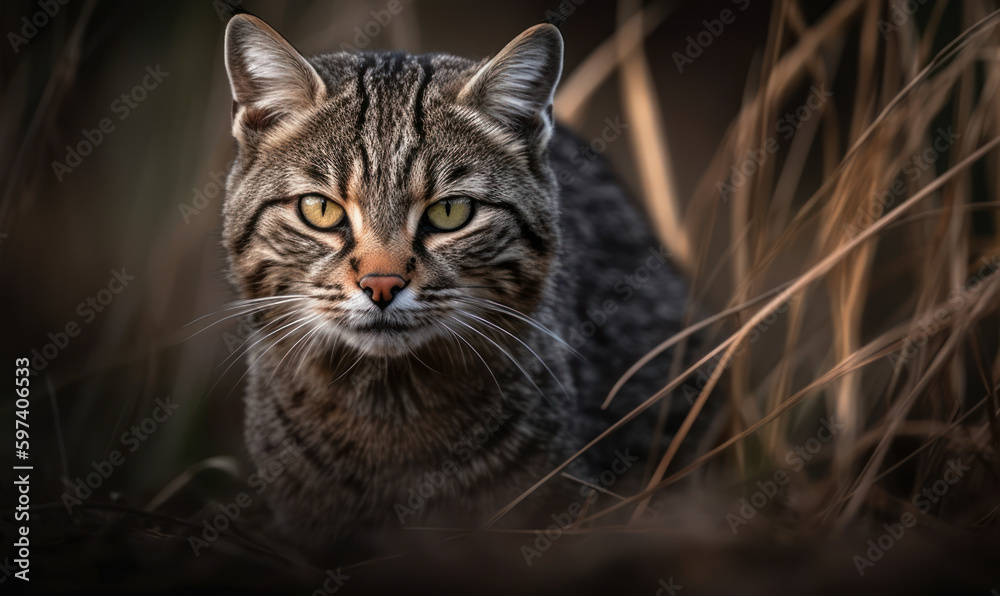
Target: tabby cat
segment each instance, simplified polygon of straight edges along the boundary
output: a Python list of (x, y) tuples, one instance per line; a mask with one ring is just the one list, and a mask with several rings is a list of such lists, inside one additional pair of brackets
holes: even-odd
[[(551, 25), (532, 26), (494, 57), (480, 62), (443, 54), (411, 55), (399, 52), (341, 52), (305, 58), (261, 19), (242, 13), (232, 18), (225, 33), (226, 64), (234, 100), (232, 129), (238, 153), (227, 183), (223, 233), (233, 281), (253, 311), (245, 437), (253, 461), (263, 469), (289, 444), (296, 453), (266, 489), (279, 526), (301, 541), (335, 541), (363, 528), (389, 528), (436, 519), (474, 521), (494, 512), (665, 382), (666, 366), (653, 366), (630, 383), (608, 412), (599, 407), (612, 384), (631, 363), (679, 328), (686, 291), (647, 225), (599, 158), (553, 121), (553, 95), (561, 74), (563, 45), (559, 31)], [(585, 477), (635, 459), (650, 439), (651, 423), (641, 421), (588, 453), (574, 473)]]

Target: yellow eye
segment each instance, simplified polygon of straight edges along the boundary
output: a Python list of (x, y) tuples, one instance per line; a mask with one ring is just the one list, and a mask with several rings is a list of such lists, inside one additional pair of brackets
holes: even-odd
[(444, 199), (435, 203), (428, 208), (426, 212), (427, 219), (434, 228), (443, 231), (455, 230), (463, 226), (470, 220), (473, 210), (472, 200), (464, 197)]
[(342, 222), (345, 216), (344, 209), (337, 203), (320, 195), (310, 194), (301, 196), (298, 204), (300, 215), (307, 224), (319, 229), (329, 229)]

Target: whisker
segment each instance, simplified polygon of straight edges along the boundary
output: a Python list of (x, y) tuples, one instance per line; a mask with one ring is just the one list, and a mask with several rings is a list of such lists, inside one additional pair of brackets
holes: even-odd
[(329, 384), (331, 386), (341, 379), (353, 369), (364, 357), (364, 353), (361, 353), (351, 366)]
[[(254, 347), (280, 331), (294, 325), (303, 319), (297, 319), (297, 320), (287, 324), (269, 333), (257, 341), (239, 354), (238, 358), (234, 358), (232, 363), (230, 363), (220, 376), (213, 387), (209, 392), (210, 395), (214, 391), (218, 384), (225, 376), (228, 372), (240, 359), (244, 355), (250, 352)], [(251, 364), (237, 382), (234, 386), (234, 388), (239, 385), (239, 382), (244, 378), (251, 368), (253, 363)], [(296, 312), (294, 313), (289, 313), (289, 315), (283, 315), (288, 316), (294, 314), (299, 314)], [(238, 347), (234, 354), (240, 351)], [(245, 344), (251, 338), (249, 338), (243, 343)], [(255, 362), (258, 360), (254, 360), (254, 364)], [(267, 327), (265, 324), (265, 329)], [(227, 394), (228, 399), (229, 394)], [(232, 391), (231, 389), (230, 395)]]
[[(449, 363), (453, 369), (456, 367), (456, 362), (452, 347), (453, 343), (458, 348), (459, 358), (460, 362), (464, 354), (464, 349), (461, 343), (454, 338), (455, 333), (449, 328), (447, 328), (448, 334), (444, 336), (449, 342), (445, 344), (447, 351), (447, 355), (449, 359)], [(433, 320), (430, 322), (435, 326), (439, 326), (439, 321)]]
[(528, 345), (509, 331), (498, 325), (488, 320), (468, 312), (461, 309), (455, 309), (459, 312), (482, 322), (506, 334), (522, 345), (526, 349), (538, 360), (553, 379), (558, 385), (564, 394), (569, 398), (569, 393), (555, 374), (541, 357)]
[(415, 359), (422, 365), (429, 370), (437, 374), (442, 374), (441, 372), (436, 370), (425, 363), (413, 352), (414, 351), (407, 346), (407, 350), (411, 356)]
[[(293, 344), (286, 353), (279, 361), (272, 372), (265, 385), (269, 384), (285, 359), (290, 355), (295, 348), (297, 346), (315, 330), (315, 329), (311, 329)], [(290, 335), (302, 327), (305, 326), (314, 321), (322, 316), (321, 314), (317, 314), (300, 325), (286, 335)]]
[(322, 336), (322, 327), (317, 326), (306, 335), (306, 341), (299, 349), (299, 353), (296, 359), (298, 362), (293, 373), (293, 377), (298, 377), (302, 366), (305, 362), (309, 361), (313, 354), (317, 342)]
[(455, 317), (449, 317), (454, 321), (468, 328), (482, 337), (501, 351), (504, 355), (508, 357), (544, 399), (553, 407), (557, 407), (555, 403), (540, 389), (530, 375), (515, 358), (502, 347), (479, 330)]
[(207, 317), (217, 315), (228, 310), (232, 310), (236, 308), (243, 309), (238, 312), (231, 314), (207, 325), (183, 340), (181, 341), (187, 341), (207, 330), (227, 320), (238, 317), (276, 307), (285, 304), (302, 300), (308, 297), (297, 297), (265, 304), (245, 305), (224, 309), (203, 316), (183, 326), (186, 327), (191, 325)]
[(312, 336), (300, 350), (300, 357), (298, 365), (295, 370), (294, 375), (297, 377), (304, 362), (308, 360), (309, 356), (316, 344), (323, 337), (322, 333), (323, 329), (322, 325), (315, 327), (306, 337)]
[(256, 329), (219, 364), (216, 368), (220, 367), (230, 360), (237, 361), (254, 346), (252, 345), (244, 351), (243, 348), (249, 342), (253, 340), (261, 334), (267, 332), (271, 326), (279, 324), (291, 317), (300, 314), (301, 310), (298, 309), (275, 315), (273, 319), (266, 322), (258, 329)]
[(472, 352), (481, 360), (493, 379), (503, 400), (506, 401), (506, 397), (500, 384), (488, 363), (478, 351), (463, 337), (442, 321), (437, 321), (437, 323), (443, 326), (456, 338), (469, 347)]
[[(292, 330), (287, 332), (280, 338), (274, 341), (263, 350), (248, 366), (246, 370), (234, 386), (234, 390), (252, 369), (255, 364), (269, 351), (275, 346), (279, 344), (304, 325), (322, 315), (317, 314), (307, 319), (299, 319), (281, 328), (283, 329), (297, 323), (301, 323)], [(226, 398), (227, 400), (232, 391), (232, 389)], [(275, 367), (275, 373), (278, 367)], [(270, 379), (269, 377), (268, 384)]]
[(284, 295), (280, 296), (272, 296), (236, 301), (227, 304), (218, 310), (199, 317), (184, 325), (183, 327), (187, 327), (206, 318), (236, 309), (255, 307), (260, 306), (262, 307), (271, 306), (275, 303), (283, 303), (308, 298), (308, 296), (302, 295)]
[(587, 362), (586, 358), (568, 343), (552, 331), (533, 318), (511, 307), (495, 301), (483, 298), (467, 296), (462, 296), (457, 298), (459, 300), (490, 307), (495, 311), (500, 312), (521, 320), (554, 339), (566, 347), (572, 354), (583, 362)]

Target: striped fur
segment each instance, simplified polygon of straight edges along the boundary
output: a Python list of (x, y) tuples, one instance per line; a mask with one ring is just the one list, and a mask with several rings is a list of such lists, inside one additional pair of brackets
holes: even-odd
[[(227, 184), (224, 237), (234, 283), (245, 298), (299, 296), (256, 313), (247, 402), (246, 440), (253, 460), (262, 466), (290, 440), (302, 453), (268, 490), (280, 524), (299, 540), (322, 543), (363, 527), (400, 525), (398, 506), (410, 502), (410, 492), (450, 461), (458, 467), (406, 523), (430, 519), (473, 520), (505, 503), (603, 428), (612, 413), (596, 413), (594, 403), (624, 367), (678, 325), (684, 287), (668, 269), (634, 298), (580, 350), (594, 363), (582, 364), (553, 335), (568, 335), (620, 276), (639, 265), (656, 242), (599, 161), (580, 172), (567, 161), (575, 141), (551, 121), (551, 102), (561, 67), (562, 43), (557, 29), (546, 25), (527, 30), (495, 58), (478, 63), (450, 56), (395, 53), (336, 53), (305, 59), (259, 19), (239, 14), (227, 27), (227, 63), (234, 94), (234, 130), (239, 152)], [(343, 205), (348, 223), (341, 229), (321, 232), (303, 223), (295, 209), (299, 196), (316, 193)], [(454, 232), (431, 232), (422, 217), (434, 201), (455, 196), (471, 197), (476, 205), (469, 224)], [(362, 275), (397, 273), (408, 282), (383, 311), (358, 286)], [(484, 427), (489, 437), (471, 454), (459, 447)], [(572, 167), (576, 179), (561, 190), (554, 171)], [(640, 385), (623, 403), (648, 390)]]

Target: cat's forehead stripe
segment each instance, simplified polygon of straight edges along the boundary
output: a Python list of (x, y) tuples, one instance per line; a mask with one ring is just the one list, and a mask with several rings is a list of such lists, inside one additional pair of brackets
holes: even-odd
[(369, 172), (369, 157), (367, 151), (367, 147), (363, 137), (363, 133), (367, 118), (367, 114), (370, 104), (370, 100), (365, 83), (365, 76), (369, 69), (370, 63), (366, 61), (362, 63), (358, 70), (357, 81), (357, 93), (360, 100), (360, 105), (355, 126), (356, 134), (356, 143), (360, 150), (364, 175), (367, 177)]

